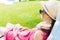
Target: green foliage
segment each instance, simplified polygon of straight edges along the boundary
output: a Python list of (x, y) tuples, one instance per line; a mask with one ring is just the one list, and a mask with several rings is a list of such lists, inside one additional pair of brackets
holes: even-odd
[(48, 1), (46, 0), (28, 0), (31, 1)]
[(60, 0), (57, 0), (59, 1), (60, 1)]
[(40, 7), (40, 2), (33, 1), (35, 2), (23, 2), (17, 3), (10, 5), (6, 5), (0, 4), (0, 26), (4, 26), (8, 23), (18, 24), (16, 23), (18, 23), (22, 25), (22, 26), (26, 26), (27, 27), (32, 28), (36, 26), (36, 24), (38, 24), (41, 20), (39, 12), (39, 10), (41, 6)]
[(34, 0), (28, 0), (31, 1), (36, 1)]

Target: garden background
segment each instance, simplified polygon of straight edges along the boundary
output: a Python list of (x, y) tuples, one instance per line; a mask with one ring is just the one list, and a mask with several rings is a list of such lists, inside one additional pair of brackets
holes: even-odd
[(38, 23), (42, 21), (41, 19), (41, 15), (40, 15), (39, 11), (41, 7), (40, 1), (39, 0), (37, 1), (32, 0), (28, 1), (22, 2), (17, 2), (13, 4), (10, 5), (0, 4), (0, 26), (6, 26), (7, 23), (18, 24), (22, 25), (23, 26), (31, 28), (35, 27)]

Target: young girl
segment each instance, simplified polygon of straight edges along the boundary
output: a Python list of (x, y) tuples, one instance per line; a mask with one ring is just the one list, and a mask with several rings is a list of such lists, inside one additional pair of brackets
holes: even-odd
[[(42, 16), (42, 20), (44, 21), (42, 23), (37, 24), (38, 29), (40, 29), (40, 31), (44, 32), (41, 34), (46, 33), (46, 35), (44, 36), (43, 35), (39, 36), (40, 35), (39, 32), (36, 34), (35, 38), (37, 40), (37, 39), (39, 40), (40, 38), (41, 40), (47, 40), (48, 37), (53, 27), (56, 19), (57, 13), (60, 6), (59, 4), (59, 2), (55, 1), (46, 2), (46, 3), (45, 2), (41, 2), (42, 5), (42, 9), (40, 9), (40, 12)], [(41, 38), (38, 37), (41, 37)], [(41, 36), (42, 36), (42, 37)], [(42, 39), (41, 39), (42, 38)]]
[[(47, 40), (48, 37), (52, 29), (55, 22), (55, 20), (57, 13), (58, 8), (58, 4), (56, 2), (52, 5), (50, 2), (51, 5), (49, 5), (43, 4), (42, 7), (44, 8), (40, 9), (40, 14), (41, 12), (43, 22), (40, 23), (36, 25), (36, 27), (32, 29), (26, 28), (24, 28), (18, 25), (10, 25), (11, 27), (7, 29), (4, 33), (4, 36), (5, 40)], [(52, 10), (54, 10), (55, 11), (50, 11)], [(47, 2), (47, 4), (48, 4), (48, 3)], [(8, 26), (9, 26), (9, 25), (8, 24)], [(51, 9), (51, 10), (50, 10), (50, 9)]]

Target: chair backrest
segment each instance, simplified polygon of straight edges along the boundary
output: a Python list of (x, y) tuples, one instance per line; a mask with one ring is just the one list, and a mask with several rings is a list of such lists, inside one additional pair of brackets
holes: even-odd
[(47, 40), (60, 40), (60, 10), (59, 8), (57, 16), (56, 21), (52, 30), (50, 35), (49, 36)]

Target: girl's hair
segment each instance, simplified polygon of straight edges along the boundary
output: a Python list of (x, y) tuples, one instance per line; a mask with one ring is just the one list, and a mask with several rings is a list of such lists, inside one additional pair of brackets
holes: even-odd
[(50, 29), (48, 33), (49, 36), (52, 30), (56, 20), (52, 19), (52, 21)]

